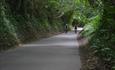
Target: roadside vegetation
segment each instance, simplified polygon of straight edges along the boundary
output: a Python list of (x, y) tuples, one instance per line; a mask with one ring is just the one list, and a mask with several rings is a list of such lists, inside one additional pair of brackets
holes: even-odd
[[(4, 50), (8, 49), (12, 47), (18, 46), (20, 43), (24, 43), (30, 41), (41, 38), (42, 37), (46, 37), (52, 34), (58, 33), (63, 31), (64, 24), (69, 22), (72, 21), (67, 19), (73, 18), (70, 16), (72, 15), (71, 10), (73, 10), (75, 6), (75, 0), (56, 0), (0, 0), (0, 50)], [(66, 17), (65, 15), (66, 13)]]
[[(85, 69), (83, 70), (115, 70), (115, 46), (114, 48), (115, 42), (115, 15), (114, 17), (115, 13), (115, 1), (113, 0), (85, 0), (82, 2), (83, 1), (79, 1), (83, 4), (81, 9), (84, 10), (79, 12), (80, 13), (86, 13), (81, 15), (80, 20), (84, 20), (82, 22), (86, 23), (85, 24), (83, 32), (80, 34), (85, 37), (89, 40), (89, 44), (82, 49), (88, 50), (86, 51), (89, 52), (89, 51), (91, 52), (85, 55), (88, 55), (86, 59), (87, 59), (87, 63), (85, 64), (89, 64), (89, 66), (87, 65)], [(87, 68), (88, 66), (90, 68)], [(79, 19), (78, 16), (77, 18)]]

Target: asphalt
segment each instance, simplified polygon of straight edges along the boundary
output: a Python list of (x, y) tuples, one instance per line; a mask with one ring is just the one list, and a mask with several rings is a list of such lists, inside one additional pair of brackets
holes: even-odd
[(70, 32), (66, 34), (61, 34), (48, 38), (36, 41), (26, 44), (24, 44), (20, 47), (10, 50), (0, 53), (0, 70), (80, 70), (81, 64), (79, 52), (78, 47), (78, 43), (76, 39), (77, 34), (74, 33), (74, 32)]

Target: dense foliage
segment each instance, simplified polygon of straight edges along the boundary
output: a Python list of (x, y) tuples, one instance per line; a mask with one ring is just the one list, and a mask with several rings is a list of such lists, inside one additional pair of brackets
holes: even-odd
[[(51, 33), (62, 32), (64, 23), (66, 22), (66, 24), (68, 20), (69, 19), (73, 17), (70, 16), (73, 14), (69, 14), (69, 13), (70, 11), (74, 9), (75, 5), (75, 0), (42, 0), (0, 0), (0, 50), (2, 50), (10, 48), (15, 46), (26, 41), (28, 41), (42, 37), (46, 36)], [(68, 12), (67, 19), (63, 16), (66, 12), (67, 14)], [(63, 17), (65, 18), (62, 18)]]
[(115, 41), (115, 31), (114, 33), (115, 29), (114, 27), (115, 23), (115, 1), (113, 0), (88, 0), (88, 3), (87, 0), (83, 0), (85, 1), (85, 7), (82, 7), (82, 10), (83, 10), (85, 14), (81, 14), (80, 12), (82, 11), (79, 12), (82, 16), (81, 16), (82, 18), (79, 17), (81, 21), (83, 17), (84, 18), (83, 22), (85, 22), (84, 32), (83, 30), (82, 35), (83, 35), (89, 39), (91, 48), (95, 49), (94, 53), (99, 56), (102, 61), (104, 61), (105, 67), (105, 69), (103, 69), (104, 70), (106, 69), (107, 70), (115, 70), (115, 49), (114, 47), (115, 43), (114, 45)]

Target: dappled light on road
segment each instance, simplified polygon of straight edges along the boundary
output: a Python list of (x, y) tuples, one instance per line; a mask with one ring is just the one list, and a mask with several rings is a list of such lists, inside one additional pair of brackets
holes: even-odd
[(78, 47), (78, 44), (76, 38), (77, 40), (77, 34), (74, 33), (74, 32), (70, 32), (66, 34), (67, 33), (65, 33), (61, 35), (58, 35), (50, 38), (41, 40), (38, 42), (37, 41), (33, 43), (29, 44), (25, 44), (21, 46), (25, 47), (38, 47), (43, 46), (41, 47), (46, 46), (53, 46), (66, 47)]

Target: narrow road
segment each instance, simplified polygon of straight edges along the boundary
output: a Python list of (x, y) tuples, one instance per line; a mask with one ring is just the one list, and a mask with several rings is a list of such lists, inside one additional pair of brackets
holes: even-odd
[(66, 34), (62, 34), (58, 35), (48, 38), (34, 42), (27, 44), (22, 45), (22, 47), (16, 48), (12, 50), (8, 50), (10, 51), (0, 53), (0, 70), (80, 70), (81, 65), (79, 53), (78, 48), (78, 44), (76, 38), (77, 35), (72, 32), (70, 32)]

